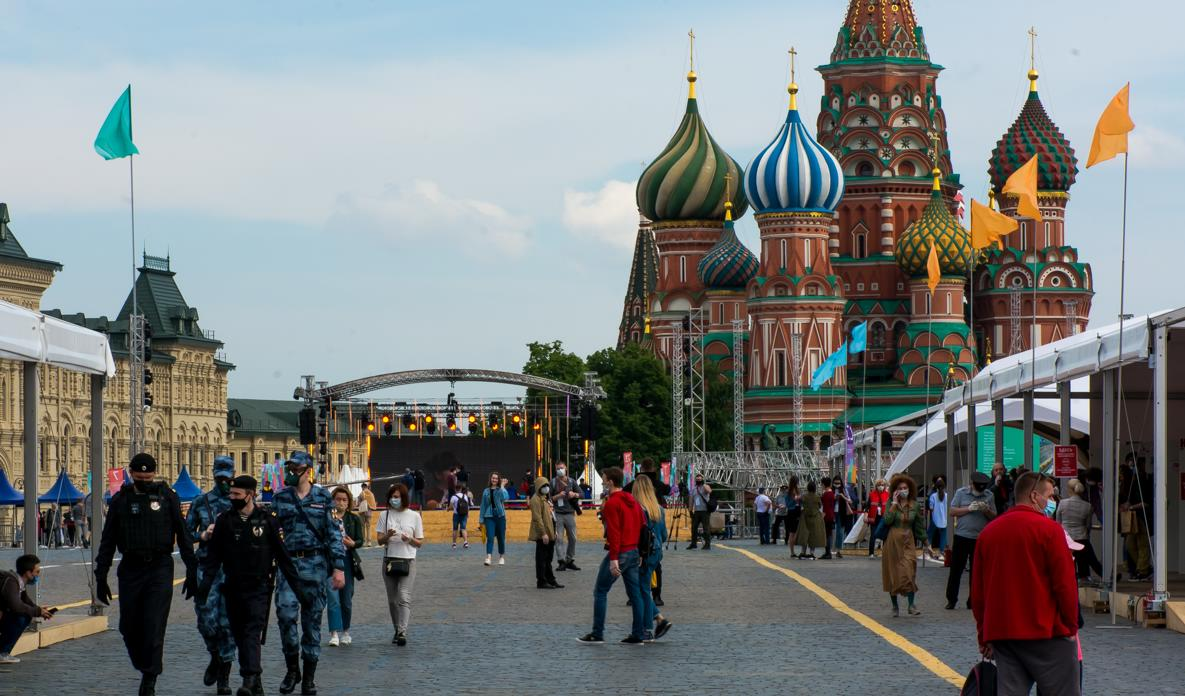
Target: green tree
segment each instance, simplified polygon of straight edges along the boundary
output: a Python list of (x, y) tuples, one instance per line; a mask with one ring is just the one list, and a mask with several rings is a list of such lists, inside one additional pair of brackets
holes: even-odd
[(649, 456), (657, 461), (671, 455), (671, 394), (670, 377), (664, 365), (652, 352), (635, 344), (628, 344), (619, 350), (605, 349), (591, 355), (587, 361), (588, 369), (597, 372), (608, 398), (601, 402), (598, 420), (597, 461), (600, 468), (622, 465), (622, 453), (629, 450), (637, 462)]
[[(523, 368), (523, 374), (550, 379), (568, 384), (582, 385), (586, 368), (585, 361), (576, 354), (564, 351), (562, 341), (556, 340), (547, 343), (533, 342), (526, 344), (530, 354)], [(534, 389), (527, 389), (527, 401), (532, 402), (542, 398), (544, 392)]]
[(733, 386), (731, 375), (721, 371), (717, 362), (708, 359), (704, 374), (706, 392), (705, 397), (706, 451), (733, 451)]

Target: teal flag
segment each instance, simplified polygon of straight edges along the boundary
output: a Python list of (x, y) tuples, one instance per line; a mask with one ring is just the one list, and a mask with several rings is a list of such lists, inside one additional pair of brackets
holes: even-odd
[(140, 153), (132, 140), (131, 89), (130, 84), (125, 91), (115, 103), (101, 127), (94, 143), (95, 150), (106, 160), (117, 159)]
[(850, 339), (849, 353), (856, 354), (863, 352), (866, 348), (867, 342), (867, 321), (860, 323), (851, 330)]
[(816, 391), (824, 385), (827, 381), (831, 379), (835, 372), (839, 367), (846, 366), (848, 358), (848, 345), (845, 341), (838, 349), (824, 360), (812, 375), (811, 385), (811, 389)]

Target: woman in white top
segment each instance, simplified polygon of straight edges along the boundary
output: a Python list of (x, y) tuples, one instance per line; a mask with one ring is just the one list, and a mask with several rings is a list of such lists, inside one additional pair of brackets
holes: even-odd
[(409, 496), (407, 487), (400, 482), (389, 487), (387, 496), (389, 508), (380, 515), (377, 530), (378, 543), (386, 546), (382, 569), (391, 619), (395, 628), (395, 635), (392, 642), (400, 646), (406, 645), (407, 626), (410, 613), (410, 600), (416, 574), (416, 555), (424, 540), (423, 522), (419, 513), (408, 508)]

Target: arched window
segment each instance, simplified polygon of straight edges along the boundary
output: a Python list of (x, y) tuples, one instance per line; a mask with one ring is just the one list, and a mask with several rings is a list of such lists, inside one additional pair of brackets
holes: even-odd
[(885, 348), (885, 343), (886, 333), (884, 324), (877, 322), (872, 324), (872, 331), (871, 346), (874, 348)]
[(71, 433), (71, 429), (69, 425), (63, 427), (63, 435), (60, 454), (60, 463), (63, 468), (68, 468), (69, 460), (69, 452)]
[(855, 258), (864, 258), (867, 256), (866, 245), (866, 235), (862, 234), (856, 235), (855, 254), (854, 253)]
[(911, 177), (916, 175), (916, 168), (913, 162), (909, 161), (903, 161), (898, 168), (898, 172), (900, 176), (907, 176)]
[(862, 162), (857, 165), (856, 174), (859, 177), (870, 177), (874, 176), (874, 170), (872, 164), (867, 162)]

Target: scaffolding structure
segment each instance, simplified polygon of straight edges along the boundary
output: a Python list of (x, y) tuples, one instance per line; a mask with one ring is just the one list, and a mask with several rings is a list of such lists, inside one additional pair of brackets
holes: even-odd
[(803, 434), (805, 419), (803, 395), (803, 382), (805, 378), (802, 368), (802, 334), (796, 331), (791, 337), (792, 347), (792, 371), (793, 399), (792, 403), (794, 423), (793, 440), (793, 452), (802, 453), (804, 449)]
[(787, 483), (792, 475), (797, 475), (804, 486), (810, 480), (820, 480), (829, 474), (825, 461), (808, 452), (789, 452), (740, 451), (736, 452), (704, 452), (684, 454), (680, 462), (689, 466), (698, 474), (703, 474), (705, 480), (715, 486), (723, 486), (735, 490), (755, 491), (761, 487), (774, 490)]
[(690, 310), (688, 317), (688, 332), (685, 339), (688, 344), (690, 391), (688, 402), (689, 443), (690, 451), (703, 452), (706, 448), (706, 398), (704, 342), (707, 330), (708, 316), (706, 308), (701, 307)]
[(745, 389), (744, 352), (744, 336), (742, 319), (732, 320), (733, 343), (732, 347), (733, 381), (733, 445), (735, 451), (740, 452), (745, 450), (744, 435), (744, 393)]
[(129, 352), (129, 387), (130, 409), (129, 432), (129, 459), (143, 451), (144, 440), (145, 380), (145, 363), (146, 335), (144, 314), (132, 313), (129, 317), (128, 346)]
[(1011, 292), (1010, 318), (1011, 320), (1011, 342), (1008, 354), (1013, 355), (1024, 351), (1023, 342), (1023, 337), (1021, 317), (1022, 303), (1022, 292), (1019, 288)]
[(683, 344), (683, 330), (681, 321), (674, 321), (672, 325), (672, 334), (669, 354), (671, 359), (672, 381), (672, 452), (678, 454), (684, 452), (684, 399), (683, 376), (684, 363)]
[(1065, 313), (1067, 324), (1067, 335), (1076, 335), (1078, 332), (1078, 327), (1077, 320), (1078, 316), (1077, 312), (1078, 300), (1069, 299), (1064, 301)]

